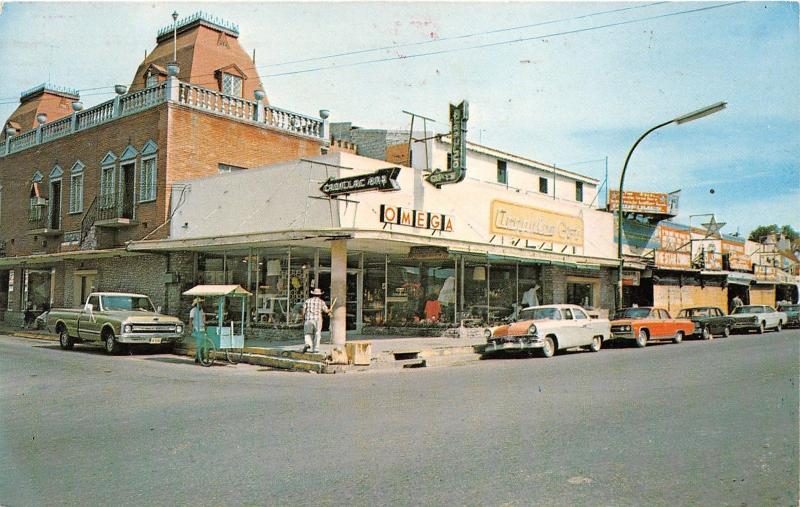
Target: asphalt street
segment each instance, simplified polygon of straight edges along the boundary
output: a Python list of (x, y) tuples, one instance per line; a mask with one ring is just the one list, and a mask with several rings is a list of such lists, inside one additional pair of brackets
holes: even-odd
[(53, 343), (0, 336), (0, 504), (4, 506), (55, 505), (600, 505), (794, 506), (798, 504), (798, 387), (800, 368), (800, 330), (775, 333), (621, 349), (560, 354), (550, 359), (494, 359), (452, 367), (329, 375), (275, 372), (248, 365), (197, 368), (190, 359), (163, 355), (106, 356), (98, 350), (79, 346), (73, 351), (62, 351)]

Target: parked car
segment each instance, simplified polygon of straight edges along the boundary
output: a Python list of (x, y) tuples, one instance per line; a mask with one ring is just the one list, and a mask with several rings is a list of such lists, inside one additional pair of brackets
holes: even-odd
[(767, 329), (781, 330), (783, 325), (788, 319), (786, 313), (776, 311), (773, 307), (766, 305), (744, 305), (734, 309), (730, 316), (734, 318), (733, 329), (747, 332), (754, 330), (760, 334), (764, 333)]
[(713, 339), (715, 334), (727, 337), (730, 335), (733, 324), (733, 318), (729, 317), (719, 307), (694, 307), (680, 310), (677, 316), (679, 318), (690, 319), (694, 325), (693, 335), (701, 337), (705, 340)]
[(653, 307), (633, 307), (618, 310), (614, 315), (614, 319), (611, 323), (611, 329), (614, 339), (635, 340), (637, 347), (645, 347), (650, 340), (671, 340), (676, 344), (681, 342), (684, 337), (694, 333), (694, 325), (690, 319), (673, 319), (665, 309)]
[(784, 323), (784, 327), (800, 327), (800, 304), (778, 304), (777, 310), (786, 314), (787, 319)]
[(89, 342), (102, 343), (109, 354), (117, 353), (120, 349), (120, 344), (138, 344), (171, 345), (182, 337), (184, 329), (183, 323), (175, 317), (160, 314), (146, 295), (108, 292), (91, 293), (82, 309), (51, 309), (47, 318), (47, 329), (58, 334), (61, 347), (66, 350), (72, 349), (75, 343)]
[(539, 349), (542, 356), (551, 357), (559, 350), (577, 347), (586, 347), (595, 352), (600, 350), (604, 341), (611, 337), (609, 319), (592, 319), (581, 306), (560, 304), (523, 308), (514, 322), (486, 329), (485, 334), (488, 344), (484, 352), (488, 353), (511, 350), (530, 350)]

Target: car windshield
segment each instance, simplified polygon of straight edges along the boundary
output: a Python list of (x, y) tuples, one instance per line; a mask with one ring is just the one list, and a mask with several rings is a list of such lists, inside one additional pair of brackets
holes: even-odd
[(546, 308), (539, 307), (535, 308), (530, 308), (520, 311), (518, 320), (561, 320), (561, 316), (557, 308)]
[(614, 319), (643, 318), (647, 317), (650, 313), (650, 308), (625, 308), (617, 311), (614, 316)]
[(764, 313), (763, 307), (759, 306), (740, 306), (733, 310), (732, 314), (753, 313)]
[(153, 312), (155, 311), (151, 302), (148, 297), (142, 296), (127, 296), (116, 295), (112, 296), (102, 296), (102, 301), (103, 309), (107, 311), (119, 310), (126, 311), (140, 311)]

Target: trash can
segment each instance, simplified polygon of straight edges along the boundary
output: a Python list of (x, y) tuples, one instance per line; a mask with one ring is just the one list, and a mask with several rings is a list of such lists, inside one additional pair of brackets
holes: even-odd
[(355, 341), (347, 341), (345, 344), (345, 348), (347, 356), (348, 364), (359, 365), (370, 365), (372, 356), (371, 341), (361, 340)]

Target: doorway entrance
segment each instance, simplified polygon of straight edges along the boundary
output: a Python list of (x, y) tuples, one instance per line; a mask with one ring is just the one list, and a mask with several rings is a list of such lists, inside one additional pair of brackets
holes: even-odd
[(89, 270), (85, 271), (76, 271), (74, 275), (73, 288), (74, 292), (72, 302), (74, 307), (80, 307), (85, 303), (90, 293), (95, 291), (95, 279), (97, 274), (97, 270)]
[[(362, 271), (356, 269), (348, 269), (346, 280), (347, 289), (346, 294), (346, 331), (360, 332), (362, 327), (361, 308), (362, 299), (359, 295), (362, 293), (363, 281), (363, 276)], [(331, 274), (329, 268), (320, 268), (318, 276), (318, 287), (323, 290), (323, 297), (329, 304), (331, 301)], [(323, 332), (329, 332), (330, 320), (328, 315), (323, 314)], [(342, 304), (337, 301), (337, 305)]]
[(123, 164), (121, 167), (121, 186), (122, 186), (120, 194), (120, 218), (133, 219), (135, 192), (135, 164)]
[(50, 205), (49, 228), (55, 230), (59, 230), (61, 223), (61, 180), (55, 180), (50, 183)]

